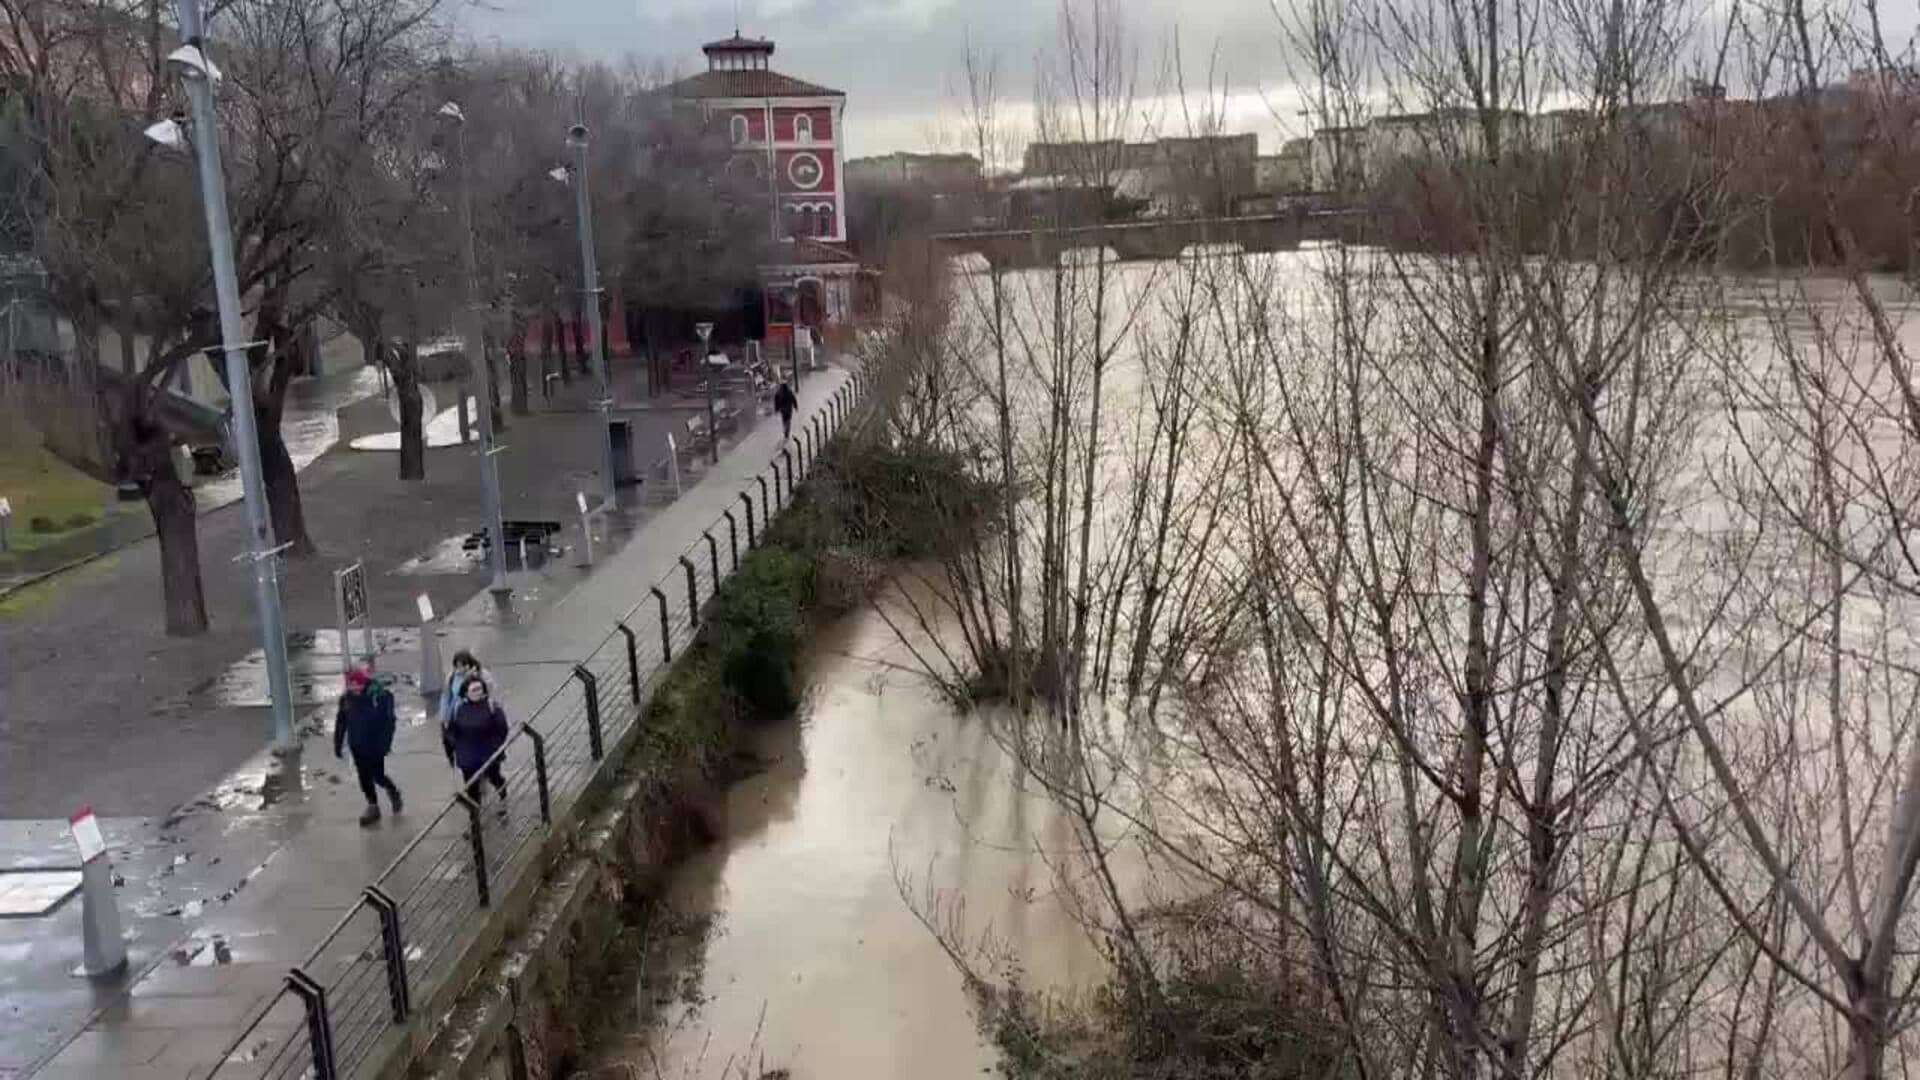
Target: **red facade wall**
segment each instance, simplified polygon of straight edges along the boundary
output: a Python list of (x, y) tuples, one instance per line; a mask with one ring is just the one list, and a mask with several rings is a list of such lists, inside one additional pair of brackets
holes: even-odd
[[(833, 139), (833, 109), (826, 107), (792, 108), (775, 107), (772, 112), (777, 141), (788, 142), (795, 139), (795, 119), (802, 114), (812, 119), (812, 140), (816, 143), (826, 143)], [(731, 115), (745, 116), (749, 126), (749, 139), (764, 143), (767, 117), (765, 108), (741, 108), (732, 111), (726, 123), (731, 131)]]
[[(830, 195), (836, 191), (837, 175), (837, 165), (833, 151), (824, 147), (810, 150), (780, 150), (776, 152), (776, 162), (779, 173), (779, 190), (783, 193), (790, 193), (798, 195)], [(790, 181), (789, 164), (793, 158), (800, 154), (810, 154), (820, 162), (822, 175), (819, 184), (812, 188), (799, 188)]]

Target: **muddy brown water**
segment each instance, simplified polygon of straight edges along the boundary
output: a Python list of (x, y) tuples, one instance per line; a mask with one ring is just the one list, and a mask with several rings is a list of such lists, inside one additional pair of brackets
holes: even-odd
[(729, 789), (724, 838), (677, 871), (667, 898), (677, 916), (711, 920), (704, 938), (686, 934), (669, 961), (643, 976), (652, 1008), (641, 1008), (630, 1032), (603, 1046), (589, 1075), (730, 1079), (785, 1068), (794, 1080), (810, 1078), (976, 1078), (993, 1071), (996, 1056), (979, 1034), (958, 970), (902, 894), (902, 880), (920, 907), (932, 890), (944, 911), (962, 900), (969, 939), (986, 934), (1019, 957), (1026, 985), (1067, 989), (1094, 985), (1104, 973), (1102, 962), (1066, 908), (1048, 863), (1073, 846), (1073, 830), (1037, 793), (1022, 790), (1015, 765), (980, 718), (958, 716), (907, 666), (912, 659), (880, 618), (869, 611), (846, 619), (822, 636), (808, 660), (812, 687), (802, 721), (763, 732), (755, 749), (772, 766)]

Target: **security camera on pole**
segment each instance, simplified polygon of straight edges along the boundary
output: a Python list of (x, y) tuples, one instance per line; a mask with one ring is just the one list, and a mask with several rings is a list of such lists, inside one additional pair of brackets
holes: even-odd
[(256, 611), (259, 619), (273, 714), (275, 750), (288, 751), (298, 748), (291, 722), (291, 692), (276, 563), (281, 547), (276, 545), (267, 508), (252, 395), (252, 380), (242, 311), (224, 178), (221, 165), (213, 88), (223, 76), (203, 50), (203, 20), (199, 0), (179, 0), (181, 46), (167, 56), (183, 81), (191, 107), (192, 138), (188, 138), (187, 117), (178, 113), (145, 129), (147, 138), (177, 151), (190, 144), (195, 154), (202, 203), (207, 226), (227, 386), (231, 398), (232, 436), (238, 450), (249, 547), (242, 559), (251, 562), (254, 571)]
[(496, 456), (501, 449), (494, 442), (491, 365), (486, 355), (472, 212), (472, 188), (465, 138), (465, 116), (459, 104), (449, 101), (442, 105), (437, 114), (455, 125), (460, 186), (459, 199), (462, 238), (461, 255), (466, 294), (461, 331), (471, 370), (476, 379), (480, 398), (479, 406), (483, 499), (489, 533), (490, 590), (496, 594), (510, 593), (505, 567), (505, 539)]

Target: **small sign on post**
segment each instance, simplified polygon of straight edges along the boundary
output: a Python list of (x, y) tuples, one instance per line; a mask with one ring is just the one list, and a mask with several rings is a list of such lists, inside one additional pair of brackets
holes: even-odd
[(334, 573), (337, 623), (340, 639), (343, 674), (356, 666), (349, 635), (356, 624), (362, 629), (365, 656), (370, 667), (375, 663), (375, 643), (371, 622), (364, 565), (358, 561)]
[(89, 978), (107, 977), (123, 971), (127, 964), (127, 951), (113, 886), (111, 865), (101, 829), (91, 807), (83, 807), (70, 817), (70, 828), (82, 861), (83, 927), (83, 962), (79, 973)]
[(9, 499), (0, 495), (0, 553), (10, 550), (9, 532), (10, 520), (13, 512)]
[(584, 493), (576, 491), (576, 504), (580, 513), (585, 561), (583, 565), (590, 568), (593, 564), (593, 545), (591, 529), (591, 515), (587, 498)]

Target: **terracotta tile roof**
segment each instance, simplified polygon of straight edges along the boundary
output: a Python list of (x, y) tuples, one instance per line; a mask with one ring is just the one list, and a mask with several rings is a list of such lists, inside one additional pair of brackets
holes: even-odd
[(825, 87), (769, 70), (709, 70), (680, 79), (668, 88), (673, 97), (688, 99), (725, 98), (845, 96), (843, 91)]
[(839, 246), (811, 238), (799, 237), (782, 246), (767, 259), (768, 265), (787, 266), (828, 265), (860, 263), (859, 257), (851, 251)]

